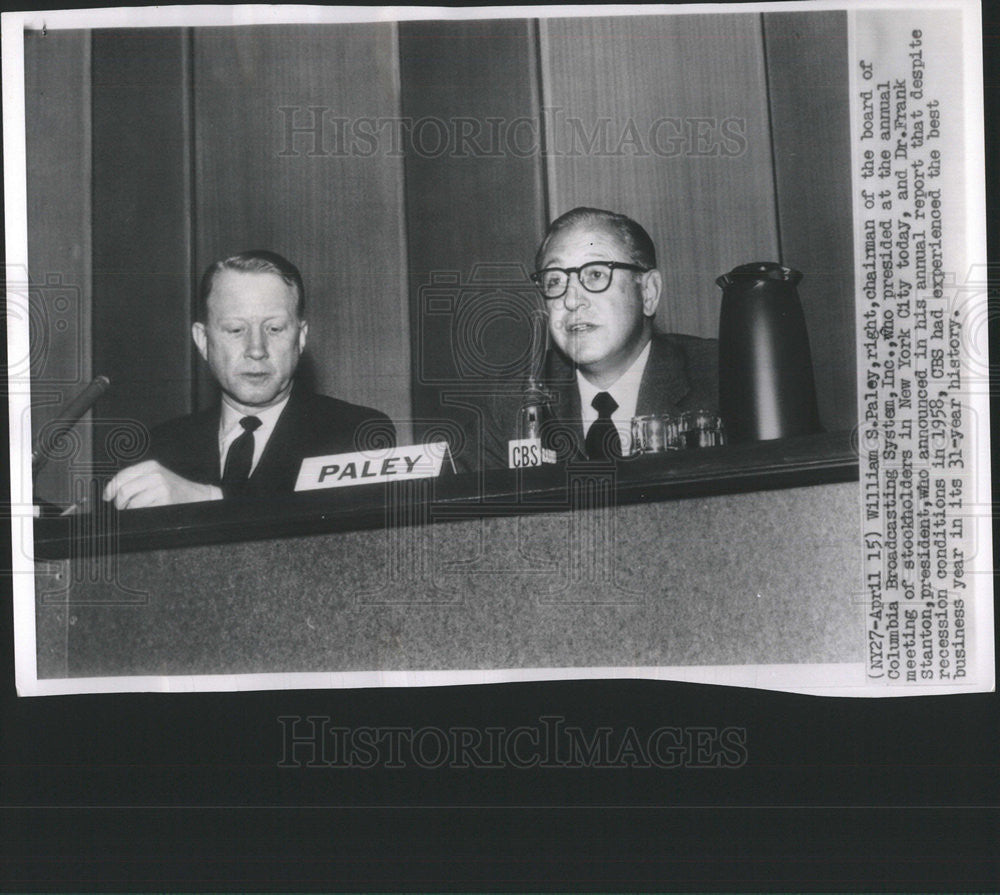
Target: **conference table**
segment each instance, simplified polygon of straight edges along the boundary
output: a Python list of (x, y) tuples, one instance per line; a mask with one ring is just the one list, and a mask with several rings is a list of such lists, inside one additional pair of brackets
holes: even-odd
[(772, 441), (651, 455), (616, 464), (581, 463), (464, 474), (309, 492), (263, 501), (224, 501), (118, 512), (95, 499), (89, 512), (34, 519), (37, 678), (127, 678), (166, 676), (377, 672), (396, 684), (395, 672), (497, 672), (552, 677), (573, 669), (683, 667), (766, 666), (864, 661), (858, 457), (850, 432), (836, 432)]

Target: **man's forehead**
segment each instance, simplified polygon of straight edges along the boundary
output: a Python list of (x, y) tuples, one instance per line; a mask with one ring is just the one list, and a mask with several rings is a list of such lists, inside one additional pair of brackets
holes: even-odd
[[(591, 224), (579, 224), (551, 235), (544, 244), (543, 260), (548, 264), (561, 261), (570, 253), (586, 253), (605, 256), (610, 252), (627, 255), (627, 248), (618, 234), (612, 229), (598, 221)], [(617, 260), (612, 257), (605, 260)]]
[(257, 291), (266, 289), (281, 290), (288, 290), (294, 295), (294, 288), (289, 284), (276, 272), (263, 270), (241, 270), (229, 268), (224, 268), (215, 274), (210, 295), (220, 290), (237, 289), (250, 289)]
[(227, 306), (241, 306), (250, 307), (264, 305), (281, 305), (286, 303), (293, 313), (297, 307), (298, 299), (295, 287), (287, 283), (278, 274), (268, 271), (244, 271), (225, 269), (216, 274), (206, 300), (207, 306), (209, 310), (221, 303)]

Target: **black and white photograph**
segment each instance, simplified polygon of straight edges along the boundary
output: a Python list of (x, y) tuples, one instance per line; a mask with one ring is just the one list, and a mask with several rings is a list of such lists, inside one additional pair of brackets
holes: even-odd
[(967, 139), (983, 121), (965, 69), (940, 65), (963, 42), (968, 3), (918, 15), (826, 8), (679, 13), (452, 16), (295, 16), (155, 13), (29, 18), (15, 35), (23, 78), (23, 268), (10, 315), (24, 323), (10, 350), (16, 555), (24, 572), (17, 616), (19, 688), (26, 693), (419, 685), (603, 677), (651, 677), (850, 695), (992, 687), (992, 615), (975, 590), (990, 581), (988, 498), (988, 420), (966, 343), (984, 295), (970, 287), (984, 233), (964, 195), (978, 179)]
[(5, 265), (11, 548), (0, 720), (0, 888), (4, 891), (681, 891), (996, 891), (999, 715), (995, 690), (989, 338), (996, 322), (996, 177), (1000, 18), (978, 0), (790, 0), (764, 3), (530, 7), (179, 6), (30, 10), (2, 15)]

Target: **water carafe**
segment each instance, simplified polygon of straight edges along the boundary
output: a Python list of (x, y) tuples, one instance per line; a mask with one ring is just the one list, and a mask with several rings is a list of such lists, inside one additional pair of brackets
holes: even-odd
[(796, 287), (803, 274), (774, 262), (755, 262), (737, 267), (715, 280), (723, 291), (719, 339), (720, 371), (720, 413), (725, 423), (729, 440), (734, 443), (774, 439), (823, 431), (819, 421), (810, 349), (803, 311)]

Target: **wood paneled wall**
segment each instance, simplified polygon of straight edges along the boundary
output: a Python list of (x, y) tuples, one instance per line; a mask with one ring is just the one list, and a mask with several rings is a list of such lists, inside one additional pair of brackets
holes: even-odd
[(857, 422), (855, 375), (854, 293), (849, 114), (846, 17), (843, 13), (772, 13), (764, 15), (764, 30), (769, 86), (782, 262), (805, 273), (798, 288), (809, 330), (820, 417), (828, 430), (849, 429)]
[[(410, 333), (406, 294), (402, 159), (384, 139), (369, 156), (369, 143), (352, 138), (336, 120), (391, 119), (399, 116), (399, 84), (396, 27), (392, 24), (372, 25), (198, 29), (194, 32), (195, 200), (195, 259), (199, 271), (215, 260), (245, 249), (268, 248), (286, 256), (301, 269), (306, 286), (310, 330), (305, 372), (321, 392), (379, 408), (402, 423), (401, 439), (407, 434), (410, 411)], [(295, 134), (294, 128), (315, 129)]]
[[(90, 95), (90, 33), (82, 31), (47, 32), (26, 32), (24, 48), (25, 72), (28, 252), (30, 271), (7, 270), (7, 314), (11, 321), (26, 313), (30, 328), (31, 350), (30, 358), (8, 358), (11, 371), (22, 376), (31, 369), (32, 430), (35, 434), (58, 415), (61, 407), (84, 387), (92, 376), (90, 327), (91, 292)], [(56, 502), (69, 501), (69, 465), (74, 462), (85, 467), (92, 455), (85, 422), (80, 431), (79, 452), (64, 462), (52, 461), (37, 480), (37, 494)]]
[(545, 229), (543, 170), (538, 151), (517, 155), (508, 150), (518, 124), (539, 119), (535, 24), (526, 20), (486, 21), (406, 23), (400, 25), (400, 57), (403, 89), (402, 112), (413, 124), (413, 149), (406, 156), (406, 208), (412, 337), (414, 410), (421, 432), (443, 417), (458, 423), (463, 430), (477, 422), (453, 403), (477, 388), (520, 382), (528, 373), (524, 362), (531, 335), (531, 310), (541, 304), (527, 276), (532, 254)]
[[(847, 428), (856, 420), (846, 82), (846, 17), (841, 13), (640, 17), (111, 31), (26, 37), (31, 250), (34, 272), (63, 271), (84, 289), (78, 370), (108, 373), (116, 383), (96, 413), (151, 425), (205, 403), (213, 388), (189, 341), (196, 275), (212, 260), (248, 248), (267, 247), (289, 256), (304, 272), (311, 329), (304, 372), (319, 390), (378, 407), (420, 434), (438, 417), (469, 423), (441, 400), (447, 390), (488, 381), (458, 355), (496, 365), (517, 359), (528, 332), (522, 311), (457, 323), (459, 312), (521, 291), (546, 221), (580, 203), (623, 211), (647, 226), (657, 244), (668, 290), (656, 323), (664, 330), (716, 336), (721, 293), (713, 280), (738, 263), (776, 258), (805, 272), (801, 293), (811, 331), (821, 414), (828, 429)], [(449, 143), (441, 153), (389, 135), (400, 121), (439, 120)], [(461, 146), (460, 128), (477, 126), (480, 132)], [(353, 130), (363, 120), (375, 139)], [(94, 297), (87, 290), (92, 256)]]
[(657, 247), (665, 294), (657, 314), (658, 329), (716, 338), (721, 294), (714, 280), (737, 264), (778, 257), (765, 72), (759, 15), (731, 15), (553, 19), (541, 22), (543, 90), (547, 112), (549, 215), (553, 218), (576, 206), (591, 206), (625, 213), (645, 226)]
[[(215, 396), (214, 382), (192, 346), (190, 332), (198, 276), (211, 261), (249, 248), (268, 248), (284, 254), (301, 268), (306, 285), (310, 336), (301, 374), (316, 390), (380, 408), (401, 422), (400, 438), (409, 436), (409, 316), (406, 293), (401, 157), (382, 150), (369, 157), (336, 145), (334, 119), (397, 118), (400, 110), (395, 25), (374, 26), (302, 28), (167, 29), (94, 32), (93, 49), (93, 151), (94, 366), (111, 377), (114, 386), (94, 410), (104, 420), (133, 420), (147, 427), (207, 405)], [(288, 131), (316, 121), (313, 135)]]
[[(93, 187), (93, 337), (95, 370), (109, 376), (113, 386), (94, 408), (95, 419), (131, 421), (150, 426), (192, 410), (190, 379), (192, 348), (190, 336), (190, 134), (187, 36), (182, 29), (119, 29), (94, 32), (92, 43)], [(101, 438), (95, 446), (100, 457)]]

